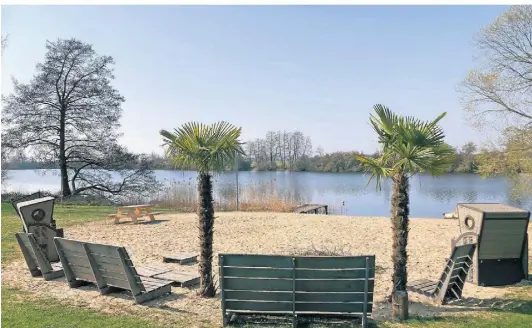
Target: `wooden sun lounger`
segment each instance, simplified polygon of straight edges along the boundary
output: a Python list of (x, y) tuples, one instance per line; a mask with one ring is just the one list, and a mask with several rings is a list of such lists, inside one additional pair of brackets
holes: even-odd
[(419, 280), (413, 281), (407, 284), (407, 290), (429, 299), (433, 302), (441, 305), (453, 300), (457, 300), (461, 298), (463, 288), (472, 262), (472, 258), (477, 244), (468, 244), (454, 247), (451, 257), (449, 258), (439, 281), (423, 280)]
[(372, 312), (375, 268), (375, 256), (331, 257), (302, 257), (242, 254), (219, 254), (221, 302), (223, 321), (224, 326), (230, 322), (230, 316), (235, 313), (246, 314), (292, 315), (293, 327), (298, 325), (297, 318), (301, 315), (334, 315), (360, 317), (363, 327), (367, 327), (367, 318)]
[(72, 289), (90, 283), (96, 283), (96, 279), (86, 252), (84, 247), (84, 243), (80, 241), (72, 240), (58, 237), (54, 237), (54, 241), (59, 257), (62, 264), (66, 279), (68, 284)]
[(95, 276), (97, 285), (102, 294), (107, 294), (115, 287), (131, 291), (136, 303), (139, 304), (156, 298), (171, 292), (171, 281), (140, 276), (137, 272), (125, 248), (116, 246), (91, 243), (84, 243), (84, 247)]
[(50, 263), (41, 249), (38, 245), (34, 236), (30, 233), (18, 232), (20, 233), (14, 233), (32, 277), (34, 277), (42, 275), (45, 280), (52, 280), (64, 276), (63, 268), (61, 263)]

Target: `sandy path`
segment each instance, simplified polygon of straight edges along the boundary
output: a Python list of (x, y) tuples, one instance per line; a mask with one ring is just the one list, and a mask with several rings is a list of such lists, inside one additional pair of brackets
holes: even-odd
[[(375, 280), (375, 302), (381, 302), (391, 289), (391, 229), (389, 219), (382, 218), (266, 213), (229, 213), (218, 213), (215, 225), (214, 250), (216, 254), (222, 252), (239, 253), (286, 254), (311, 248), (343, 249), (345, 253), (353, 255), (375, 254), (378, 268)], [(220, 324), (221, 316), (219, 299), (203, 299), (196, 297), (193, 290), (174, 287), (172, 295), (147, 303), (148, 306), (135, 306), (131, 298), (126, 294), (114, 296), (100, 296), (95, 287), (87, 287), (80, 289), (70, 289), (61, 279), (48, 283), (39, 278), (32, 278), (21, 260), (5, 265), (2, 275), (3, 282), (59, 299), (71, 304), (81, 304), (107, 312), (130, 312), (146, 314), (165, 321), (187, 319), (194, 326), (201, 326), (201, 322), (213, 321)], [(153, 224), (125, 224), (113, 225), (102, 221), (66, 228), (65, 237), (81, 240), (126, 246), (136, 265), (151, 265), (196, 272), (197, 267), (162, 263), (162, 255), (174, 252), (195, 252), (198, 244), (197, 237), (196, 218), (194, 214), (161, 215), (160, 221)], [(408, 251), (409, 257), (408, 269), (410, 281), (421, 278), (438, 279), (450, 251), (450, 239), (458, 234), (458, 222), (454, 220), (412, 219), (410, 228)], [(502, 296), (508, 288), (481, 288), (467, 283), (463, 296), (473, 303)], [(439, 307), (427, 306), (416, 302), (411, 305), (411, 315), (431, 315), (436, 312), (462, 312), (453, 306)], [(375, 304), (374, 319), (384, 319), (390, 315), (389, 304)]]

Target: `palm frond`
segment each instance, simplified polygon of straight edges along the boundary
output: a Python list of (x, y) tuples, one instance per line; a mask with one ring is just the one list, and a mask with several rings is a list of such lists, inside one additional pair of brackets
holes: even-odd
[(175, 166), (184, 169), (194, 168), (201, 172), (218, 172), (233, 164), (236, 156), (243, 153), (242, 144), (239, 139), (241, 134), (241, 129), (225, 121), (221, 121), (210, 125), (196, 122), (191, 122), (183, 124), (180, 128), (175, 129), (173, 133), (161, 129), (160, 134), (163, 138), (164, 144), (167, 148), (167, 156), (173, 160)]
[(394, 114), (388, 107), (381, 105), (374, 105), (375, 115), (370, 115), (370, 122), (373, 128), (377, 132), (381, 155), (377, 160), (360, 156), (356, 156), (363, 166), (372, 173), (369, 183), (372, 179), (387, 176), (391, 176), (399, 172), (411, 175), (422, 172), (427, 172), (433, 175), (439, 175), (445, 173), (454, 160), (454, 151), (445, 142), (445, 134), (438, 124), (446, 114), (445, 112), (441, 114), (432, 121), (423, 121), (411, 116), (401, 116)]
[(366, 188), (374, 178), (376, 181), (376, 189), (379, 190), (381, 189), (381, 185), (382, 179), (391, 176), (391, 170), (384, 165), (383, 164), (384, 158), (380, 157), (376, 159), (356, 154), (355, 157), (362, 165), (365, 169), (365, 171), (371, 173), (371, 175), (367, 183)]

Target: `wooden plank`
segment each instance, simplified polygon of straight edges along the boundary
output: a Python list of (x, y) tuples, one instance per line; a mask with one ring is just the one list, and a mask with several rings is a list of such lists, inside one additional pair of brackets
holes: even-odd
[(372, 305), (373, 304), (369, 303), (364, 306), (363, 302), (359, 303), (304, 303), (296, 302), (296, 312), (314, 312), (319, 313), (323, 312), (330, 313), (361, 313), (364, 311), (364, 307), (366, 307), (367, 312), (372, 313)]
[(95, 256), (99, 258), (100, 257), (108, 257), (112, 258), (119, 259), (118, 250), (119, 247), (117, 246), (101, 244), (91, 243), (86, 243), (89, 247), (89, 251)]
[(195, 285), (199, 283), (200, 279), (199, 275), (193, 273), (174, 271), (170, 271), (165, 273), (164, 273), (153, 276), (152, 278), (154, 278), (172, 281), (175, 284), (181, 287), (187, 287)]
[(142, 277), (142, 282), (147, 285), (154, 286), (163, 286), (168, 285), (172, 283), (172, 281), (161, 279), (145, 277)]
[(15, 236), (21, 250), (24, 258), (32, 277), (35, 277), (41, 275), (42, 273), (38, 265), (37, 260), (33, 251), (30, 247), (25, 246), (23, 242), (24, 234), (25, 233), (16, 233)]
[[(293, 273), (292, 269), (274, 268), (253, 268), (231, 267), (226, 267), (224, 270), (224, 275), (228, 277), (243, 277), (266, 278), (292, 278)], [(365, 277), (365, 269), (342, 269), (322, 270), (300, 269), (296, 269), (296, 279), (342, 279), (349, 278), (353, 279)], [(374, 277), (374, 270), (370, 270), (370, 277)]]
[(143, 213), (137, 214), (137, 216), (138, 218), (148, 216), (154, 216), (159, 215), (164, 213), (162, 212), (146, 212), (148, 213)]
[(421, 280), (416, 280), (408, 283), (407, 285), (410, 287), (416, 287), (422, 284), (428, 283), (432, 282), (432, 281), (425, 279), (419, 279)]
[(522, 246), (528, 224), (527, 220), (492, 220), (484, 220), (483, 227), (482, 236), (480, 236), (479, 253), (479, 259), (491, 259), (514, 258), (519, 258), (521, 253)]
[(71, 268), (74, 275), (75, 279), (79, 279), (91, 282), (96, 282), (96, 279), (93, 272), (88, 272), (84, 270), (80, 270), (80, 268)]
[(47, 274), (53, 271), (53, 269), (49, 261), (46, 257), (44, 253), (38, 244), (33, 234), (28, 234), (27, 236), (27, 240), (29, 241), (31, 249), (32, 250), (38, 265), (41, 271), (45, 276), (45, 279)]
[(120, 266), (121, 264), (121, 260), (118, 258), (109, 257), (103, 256), (96, 254), (91, 253), (92, 257), (96, 259), (99, 264), (113, 265), (117, 266), (116, 265)]
[[(278, 301), (291, 302), (293, 298), (292, 292), (273, 292), (251, 291), (232, 291), (230, 290), (225, 292), (226, 300), (257, 301)], [(364, 298), (363, 292), (345, 293), (337, 292), (339, 293), (314, 293), (298, 292), (296, 295), (296, 302), (326, 302), (324, 303), (333, 302), (363, 302)], [(368, 301), (372, 303), (373, 295), (373, 291), (368, 294)]]
[(107, 285), (108, 285), (120, 288), (127, 290), (131, 290), (131, 287), (128, 280), (121, 279), (105, 276), (104, 279)]
[(66, 255), (65, 258), (66, 262), (67, 262), (72, 266), (80, 266), (90, 268), (90, 264), (85, 254), (85, 257), (84, 258), (80, 257), (70, 256), (71, 255)]
[(293, 298), (293, 294), (292, 291), (278, 292), (253, 291), (241, 291), (225, 290), (225, 296), (226, 300), (254, 301), (273, 301), (288, 302), (292, 302)]
[(418, 289), (423, 288), (427, 286), (430, 286), (438, 283), (434, 281), (425, 281), (427, 282), (417, 284), (414, 286), (410, 285), (410, 287)]
[[(227, 290), (244, 290), (267, 291), (292, 291), (292, 279), (265, 279), (243, 278), (236, 278), (224, 277), (224, 285)], [(364, 279), (359, 280), (296, 280), (296, 291), (307, 292), (331, 292), (360, 291), (364, 291)], [(369, 290), (373, 290), (375, 281), (371, 280), (368, 282)]]
[(297, 257), (297, 269), (307, 268), (310, 269), (345, 269), (364, 268), (365, 270), (366, 264), (366, 257), (370, 258), (369, 259), (369, 264), (370, 268), (374, 268), (375, 264), (375, 256), (356, 256), (352, 257), (343, 256), (339, 257)]
[[(296, 302), (307, 302), (330, 303), (342, 303), (349, 302), (360, 303), (364, 303), (364, 292), (354, 292), (350, 293), (344, 292), (339, 292), (329, 293), (331, 292), (320, 293), (298, 292), (296, 295)], [(373, 291), (369, 292), (368, 290), (367, 300), (371, 303), (373, 300)]]
[(243, 267), (261, 267), (284, 268), (292, 268), (292, 257), (287, 256), (267, 255), (243, 254), (219, 254), (219, 256), (224, 256), (224, 267), (230, 266)]
[[(342, 292), (349, 291), (353, 292), (358, 291), (364, 291), (365, 279), (361, 279), (359, 280), (296, 280), (296, 290), (304, 292)], [(374, 281), (369, 279), (368, 284), (368, 290), (373, 291), (374, 287)]]
[(236, 301), (226, 300), (226, 311), (238, 310), (241, 311), (252, 311), (275, 312), (279, 312), (292, 313), (292, 302), (281, 302), (273, 301), (275, 302), (245, 301)]
[(197, 262), (197, 257), (198, 255), (194, 253), (174, 253), (176, 254), (167, 255), (163, 256), (163, 262), (168, 263), (177, 263), (182, 264), (193, 263)]
[(141, 266), (143, 267), (135, 267), (136, 271), (139, 276), (147, 277), (151, 277), (155, 275), (160, 274), (171, 271), (171, 269), (146, 266)]
[(68, 251), (80, 253), (84, 254), (85, 252), (84, 248), (83, 247), (83, 243), (79, 241), (61, 238), (57, 238), (57, 239), (64, 251)]
[(137, 208), (141, 208), (154, 207), (154, 205), (146, 204), (142, 204), (144, 205), (134, 205), (122, 206), (119, 208), (135, 208), (133, 209)]
[(438, 282), (437, 284), (436, 282), (432, 284), (427, 286), (419, 287), (417, 289), (423, 292), (427, 292), (430, 293), (435, 290), (436, 286), (437, 288)]
[(129, 281), (131, 293), (135, 296), (140, 294), (146, 290), (142, 283), (138, 282), (138, 278), (135, 268), (130, 266), (131, 263), (129, 255), (124, 247), (118, 248), (118, 252), (122, 262), (127, 279)]

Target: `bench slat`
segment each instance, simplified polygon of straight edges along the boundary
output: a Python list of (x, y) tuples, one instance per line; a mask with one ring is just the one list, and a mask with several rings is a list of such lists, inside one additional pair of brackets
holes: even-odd
[[(224, 277), (224, 288), (230, 290), (244, 290), (267, 291), (292, 291), (293, 285), (292, 279), (269, 279), (237, 278)], [(361, 279), (362, 280), (296, 280), (296, 290), (304, 292), (334, 292), (357, 291), (363, 291), (364, 289), (365, 280)], [(374, 281), (369, 279), (368, 283), (369, 289), (373, 291), (374, 285)]]
[(225, 302), (226, 310), (231, 310), (258, 311), (277, 312), (281, 312), (292, 313), (292, 302), (277, 302), (279, 301), (272, 302), (250, 301), (232, 301), (228, 300)]
[[(290, 302), (294, 299), (291, 291), (281, 292), (271, 292), (249, 291), (240, 291), (226, 290), (224, 296), (227, 300), (256, 301), (281, 301)], [(342, 293), (341, 292), (335, 293), (303, 293), (297, 292), (295, 297), (297, 302), (326, 302), (324, 303), (333, 302), (363, 302), (364, 298), (364, 292)], [(372, 292), (368, 294), (368, 302), (372, 302), (373, 296)]]
[[(224, 277), (237, 277), (260, 278), (284, 278), (291, 279), (293, 275), (293, 269), (271, 268), (254, 268), (232, 267), (224, 267)], [(358, 279), (365, 278), (365, 269), (339, 269), (323, 270), (301, 269), (296, 269), (296, 279), (344, 279), (348, 278), (353, 279)], [(374, 270), (369, 270), (369, 278), (374, 278)]]
[(366, 257), (368, 258), (369, 266), (374, 268), (375, 264), (375, 256), (367, 256), (345, 257), (298, 257), (296, 261), (298, 269), (306, 268), (311, 269), (346, 269), (361, 268), (365, 269), (366, 265)]
[[(323, 312), (332, 313), (362, 313), (364, 310), (364, 306), (363, 302), (357, 303), (302, 303), (296, 302), (296, 312), (314, 312), (319, 313)], [(366, 311), (370, 313), (372, 312), (372, 304), (368, 303), (366, 306)]]
[(252, 255), (232, 254), (230, 255), (222, 255), (227, 257), (224, 258), (224, 266), (249, 267), (259, 267), (282, 268), (292, 268), (292, 258), (286, 256), (264, 255)]

